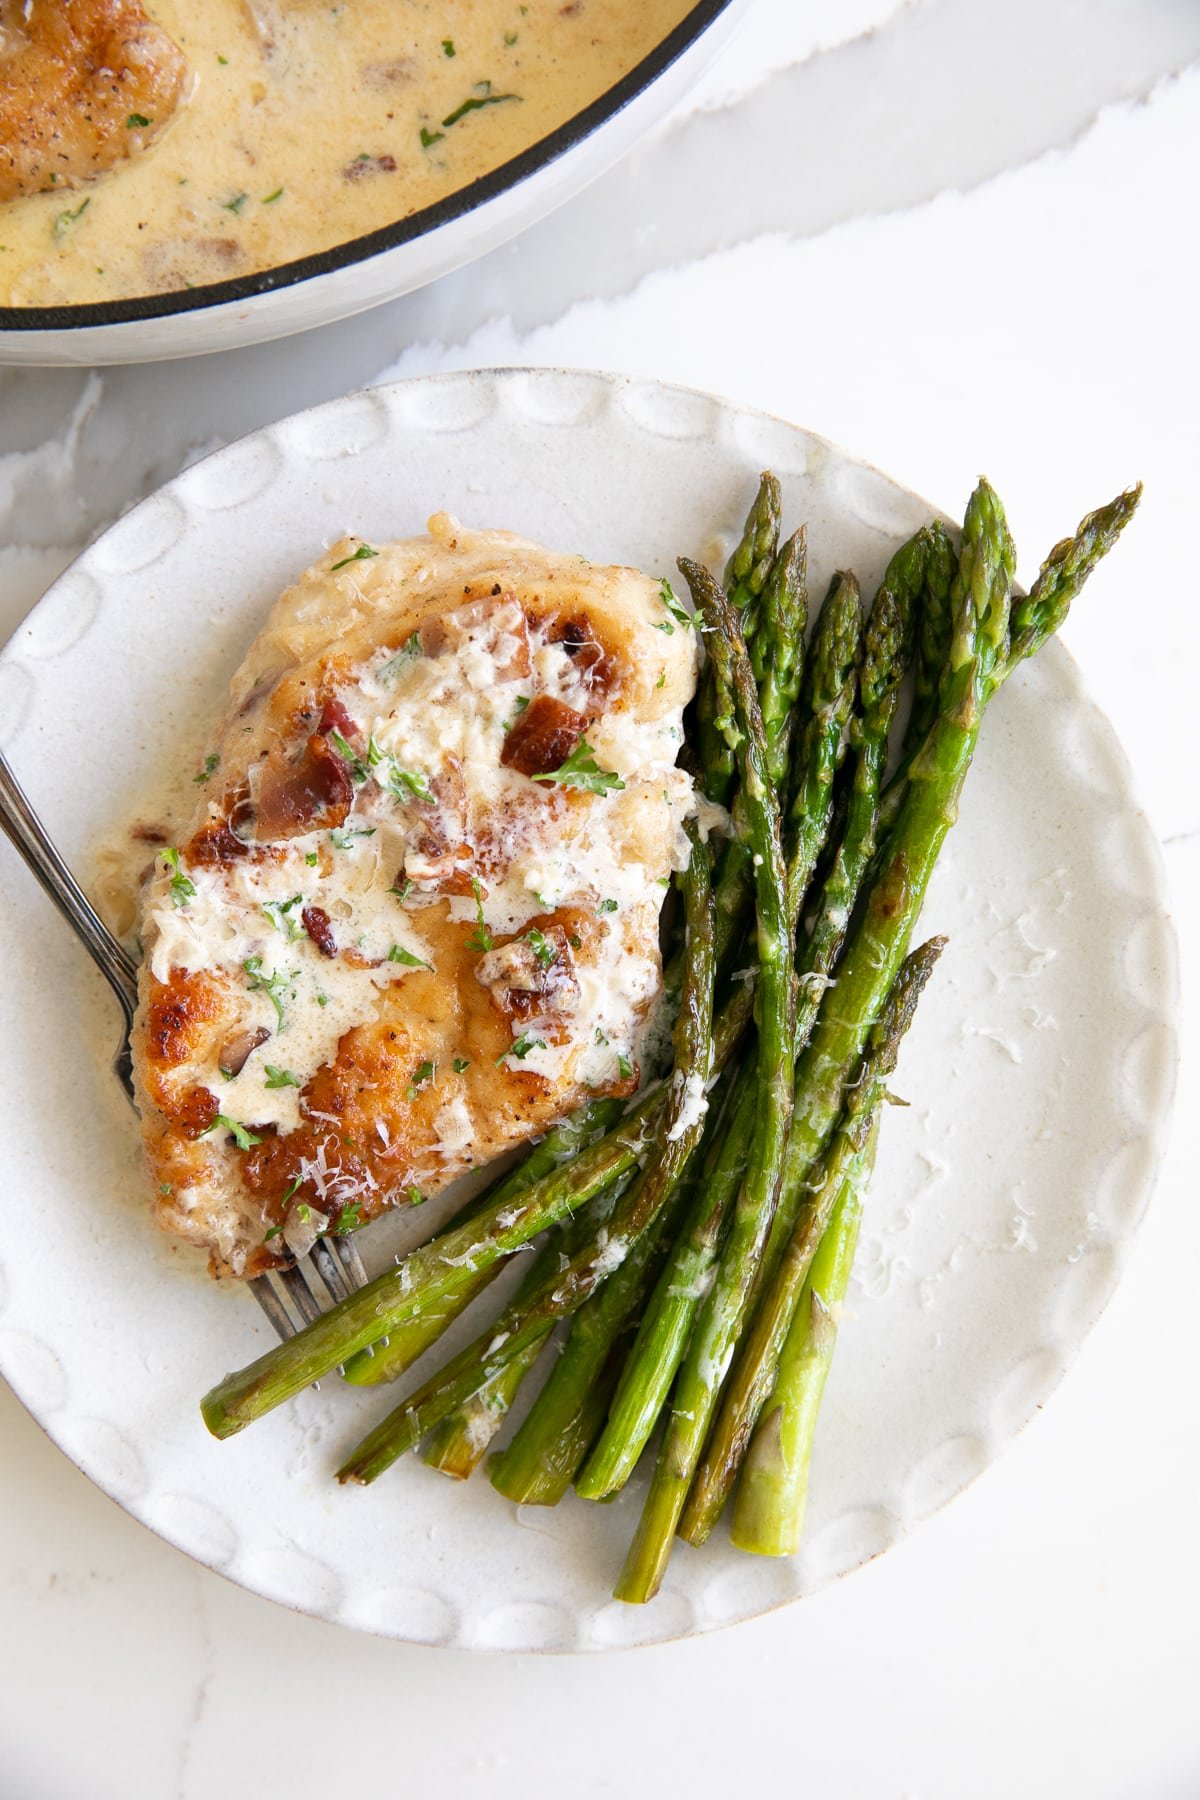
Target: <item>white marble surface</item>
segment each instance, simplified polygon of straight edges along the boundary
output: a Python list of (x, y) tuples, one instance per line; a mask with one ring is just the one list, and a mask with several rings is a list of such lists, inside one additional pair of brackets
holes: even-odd
[[(205, 362), (110, 372), (0, 374), (0, 637), (9, 631), (75, 547), (190, 455), (288, 410), (383, 374), (496, 361), (572, 362), (661, 374), (772, 408), (850, 445), (951, 508), (986, 466), (1032, 558), (1093, 502), (1139, 474), (1148, 488), (1142, 517), (1069, 624), (1067, 639), (1127, 746), (1152, 823), (1162, 836), (1182, 929), (1187, 1022), (1192, 1040), (1200, 1007), (1200, 816), (1187, 656), (1200, 648), (1187, 536), (1199, 464), (1200, 366), (1193, 327), (1200, 247), (1193, 187), (1200, 146), (1200, 14), (1190, 0), (762, 1), (700, 94), (624, 165), (514, 246), (404, 302), (308, 338)], [(825, 1800), (990, 1800), (1019, 1791), (1037, 1800), (1189, 1800), (1200, 1791), (1194, 1691), (1200, 1667), (1194, 1371), (1200, 1362), (1200, 1235), (1186, 1131), (1200, 1100), (1198, 1061), (1187, 1042), (1175, 1142), (1128, 1278), (1067, 1382), (1002, 1463), (954, 1505), (873, 1566), (791, 1611), (687, 1645), (600, 1659), (491, 1658), (405, 1649), (296, 1617), (230, 1587), (159, 1543), (90, 1487), (0, 1390), (0, 1599), (6, 1680), (0, 1685), (0, 1800), (131, 1800), (413, 1788), (527, 1800), (568, 1786), (585, 1797), (685, 1784), (703, 1796), (777, 1780)], [(25, 1198), (9, 1194), (10, 1215), (24, 1231)], [(0, 881), (24, 879), (4, 856)]]

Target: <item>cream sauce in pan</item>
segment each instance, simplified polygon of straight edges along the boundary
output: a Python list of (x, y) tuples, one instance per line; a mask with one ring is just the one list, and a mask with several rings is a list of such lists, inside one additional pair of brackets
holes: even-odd
[(450, 195), (532, 145), (596, 99), (651, 51), (688, 12), (693, 0), (347, 0), (339, 6), (313, 0), (150, 0), (146, 9), (180, 46), (189, 69), (186, 97), (161, 135), (89, 184), (35, 193), (0, 206), (0, 304), (21, 307), (91, 302), (203, 286), (287, 263), (397, 221)]

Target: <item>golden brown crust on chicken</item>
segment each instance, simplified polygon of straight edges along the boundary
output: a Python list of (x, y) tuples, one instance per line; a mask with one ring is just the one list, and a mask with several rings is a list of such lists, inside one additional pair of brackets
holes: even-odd
[(166, 32), (151, 20), (137, 0), (0, 0), (0, 203), (56, 187), (69, 188), (91, 180), (147, 146), (170, 121), (182, 97), (188, 70), (182, 52)]
[(657, 930), (664, 884), (687, 850), (680, 823), (692, 805), (691, 782), (674, 766), (697, 659), (692, 631), (674, 625), (655, 583), (631, 570), (599, 569), (498, 533), (467, 533), (442, 515), (430, 537), (380, 549), (341, 543), (278, 602), (232, 685), (232, 707), (200, 811), (177, 851), (162, 852), (147, 901), (142, 1001), (133, 1044), (146, 1143), (162, 1225), (208, 1248), (214, 1273), (251, 1276), (305, 1249), (317, 1232), (363, 1224), (388, 1206), (425, 1199), (462, 1173), (543, 1132), (592, 1095), (629, 1093), (637, 1085), (640, 1036), (661, 985)]

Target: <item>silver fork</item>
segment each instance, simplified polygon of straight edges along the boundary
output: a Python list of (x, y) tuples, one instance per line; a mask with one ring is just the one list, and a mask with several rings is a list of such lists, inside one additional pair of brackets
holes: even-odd
[[(0, 752), (0, 826), (108, 981), (124, 1015), (124, 1032), (111, 1066), (129, 1101), (134, 1104), (130, 1035), (137, 1002), (137, 965), (103, 923), (52, 842), (5, 759)], [(318, 1240), (306, 1256), (275, 1272), (251, 1279), (247, 1285), (281, 1339), (285, 1339), (367, 1281), (357, 1248), (345, 1237)]]

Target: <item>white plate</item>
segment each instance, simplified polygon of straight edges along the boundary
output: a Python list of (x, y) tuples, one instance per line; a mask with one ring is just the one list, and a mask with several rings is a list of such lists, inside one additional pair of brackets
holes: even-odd
[[(367, 1491), (340, 1491), (329, 1472), (382, 1403), (331, 1381), (224, 1445), (205, 1435), (196, 1401), (217, 1376), (266, 1349), (270, 1332), (247, 1294), (209, 1282), (195, 1258), (150, 1227), (133, 1121), (107, 1069), (117, 1023), (102, 984), (4, 845), (0, 940), (5, 945), (0, 1076), (5, 1098), (10, 1225), (0, 1252), (0, 1369), (56, 1442), (99, 1485), (160, 1535), (250, 1589), (324, 1618), (418, 1642), (500, 1649), (588, 1649), (660, 1641), (752, 1616), (809, 1591), (880, 1552), (976, 1476), (1047, 1397), (1113, 1290), (1148, 1196), (1165, 1129), (1175, 1069), (1175, 951), (1158, 855), (1110, 728), (1082, 692), (1072, 660), (1056, 644), (1014, 678), (989, 713), (959, 823), (941, 860), (921, 927), (952, 939), (903, 1052), (897, 1085), (913, 1106), (889, 1114), (816, 1454), (806, 1546), (791, 1562), (745, 1558), (719, 1537), (701, 1552), (680, 1545), (661, 1597), (641, 1610), (607, 1598), (640, 1502), (640, 1485), (610, 1505), (515, 1510), (480, 1477), (458, 1487), (411, 1458)], [(693, 392), (597, 374), (511, 370), (433, 377), (345, 398), (258, 433), (198, 464), (122, 519), (62, 577), (0, 656), (0, 725), (12, 761), (69, 858), (85, 868), (98, 826), (160, 801), (164, 769), (194, 770), (232, 669), (277, 590), (345, 530), (377, 540), (415, 532), (438, 506), (590, 556), (662, 571), (735, 529), (762, 466), (781, 474), (788, 520), (808, 519), (813, 590), (848, 563), (869, 591), (894, 546), (930, 513), (926, 503), (808, 432)]]

